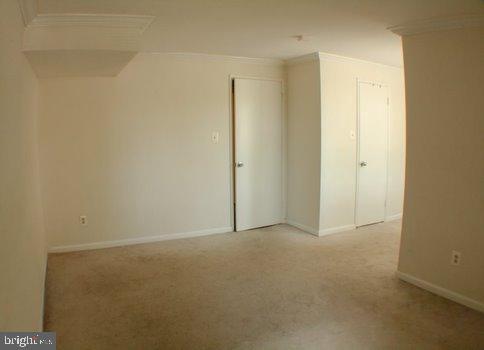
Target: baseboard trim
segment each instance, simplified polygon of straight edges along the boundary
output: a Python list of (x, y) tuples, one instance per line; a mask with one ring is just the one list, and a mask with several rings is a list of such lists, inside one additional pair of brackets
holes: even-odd
[(54, 246), (49, 248), (49, 253), (56, 253), (77, 251), (97, 249), (107, 248), (138, 244), (171, 240), (204, 236), (224, 233), (233, 232), (233, 227), (220, 227), (222, 228), (217, 228), (194, 231), (152, 236), (147, 236), (143, 237), (118, 240), (96, 242), (76, 245)]
[(356, 225), (352, 224), (351, 225), (347, 225), (336, 227), (319, 230), (318, 235), (320, 236), (324, 236), (342, 232), (354, 230), (356, 229)]
[(294, 221), (288, 220), (286, 220), (286, 223), (297, 228), (316, 236), (320, 237), (336, 233), (354, 230), (356, 227), (354, 224), (337, 227), (330, 228), (319, 230), (299, 223)]
[(484, 313), (484, 303), (478, 301), (467, 297), (463, 295), (420, 279), (409, 274), (398, 271), (396, 271), (397, 277), (402, 280), (428, 291), (432, 293), (466, 306), (473, 309)]
[(45, 308), (46, 288), (47, 283), (46, 278), (47, 280), (47, 275), (48, 255), (47, 250), (45, 250), (45, 254), (44, 261), (42, 269), (43, 269), (42, 274), (43, 278), (43, 282), (41, 300), (41, 319), (40, 321), (41, 331), (44, 331), (44, 322)]
[(319, 234), (318, 230), (313, 228), (299, 223), (291, 220), (286, 220), (286, 222), (287, 224), (295, 227), (301, 230), (316, 236), (319, 236)]
[(398, 213), (398, 214), (387, 216), (385, 218), (385, 222), (390, 221), (402, 219), (403, 215), (403, 213)]

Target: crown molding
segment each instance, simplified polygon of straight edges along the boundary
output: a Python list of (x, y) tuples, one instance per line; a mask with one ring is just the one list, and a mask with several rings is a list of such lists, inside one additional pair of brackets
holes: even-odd
[(261, 65), (278, 66), (284, 66), (284, 61), (279, 59), (265, 58), (260, 58), (244, 57), (224, 55), (210, 54), (199, 53), (181, 52), (158, 52), (142, 51), (143, 54), (162, 55), (180, 58), (189, 59), (200, 59), (212, 61), (219, 61), (236, 63), (253, 64)]
[(28, 26), (36, 16), (38, 11), (38, 5), (37, 0), (18, 0), (18, 2), (22, 16), (24, 26)]
[(386, 28), (396, 34), (403, 36), (419, 34), (430, 32), (462, 28), (484, 26), (484, 15), (478, 14), (473, 14), (469, 15), (463, 15), (448, 17), (431, 18), (407, 22), (402, 24)]
[(33, 28), (42, 27), (91, 27), (118, 28), (136, 31), (140, 33), (144, 32), (154, 19), (154, 16), (140, 15), (126, 15), (104, 14), (40, 14), (31, 20), (29, 27)]
[(388, 68), (396, 69), (400, 69), (403, 67), (388, 65), (384, 64), (360, 59), (333, 54), (321, 52), (316, 52), (305, 55), (286, 60), (285, 63), (286, 66), (291, 66), (304, 63), (313, 61), (317, 61), (321, 62), (325, 61), (353, 63), (369, 64), (376, 65)]
[(376, 65), (382, 67), (396, 69), (402, 69), (402, 67), (400, 66), (389, 65), (377, 62), (370, 61), (351, 57), (343, 56), (321, 52), (319, 52), (318, 55), (319, 59), (321, 62), (326, 61), (339, 62), (354, 63), (367, 64)]

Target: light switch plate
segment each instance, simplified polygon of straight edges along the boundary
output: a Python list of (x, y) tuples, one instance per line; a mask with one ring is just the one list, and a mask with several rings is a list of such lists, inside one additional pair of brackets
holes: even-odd
[(213, 132), (212, 133), (212, 141), (214, 144), (218, 144), (219, 142), (219, 132), (215, 131)]
[(350, 138), (351, 140), (355, 140), (356, 138), (356, 134), (354, 130), (350, 130)]

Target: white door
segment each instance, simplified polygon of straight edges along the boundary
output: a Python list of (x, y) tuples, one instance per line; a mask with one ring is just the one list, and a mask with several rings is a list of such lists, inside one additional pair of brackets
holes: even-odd
[(235, 176), (235, 227), (236, 231), (282, 223), (282, 86), (281, 82), (276, 81), (249, 79), (234, 79), (234, 132), (235, 140), (234, 144)]
[(357, 167), (358, 171), (356, 207), (356, 225), (361, 226), (384, 221), (385, 217), (387, 174), (388, 114), (388, 91), (387, 87), (379, 84), (359, 82), (359, 99), (358, 160)]

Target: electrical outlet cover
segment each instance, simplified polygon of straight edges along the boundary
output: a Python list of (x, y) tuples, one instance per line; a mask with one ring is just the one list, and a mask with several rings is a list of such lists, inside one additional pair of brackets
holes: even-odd
[(460, 265), (461, 257), (461, 253), (457, 251), (452, 251), (452, 257), (451, 264), (454, 265)]

